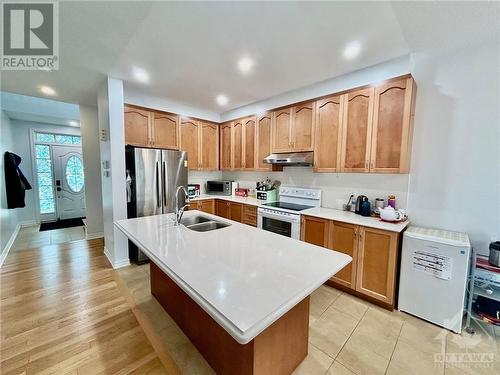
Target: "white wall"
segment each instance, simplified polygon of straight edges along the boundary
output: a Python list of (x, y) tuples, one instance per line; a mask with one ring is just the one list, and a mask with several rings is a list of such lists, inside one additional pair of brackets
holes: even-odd
[(86, 106), (80, 106), (80, 125), (82, 140), (82, 147), (85, 176), (86, 221), (86, 234), (88, 239), (102, 237), (104, 232), (103, 225), (101, 179), (100, 152), (99, 127), (97, 113), (97, 108)]
[(184, 115), (182, 116), (194, 117), (216, 122), (220, 122), (220, 114), (216, 112), (195, 107), (175, 101), (143, 94), (135, 91), (129, 90), (125, 87), (124, 92), (124, 101), (128, 104), (132, 104), (149, 108)]
[(33, 224), (38, 220), (36, 200), (35, 181), (35, 177), (33, 172), (32, 157), (32, 152), (30, 140), (30, 129), (34, 129), (40, 131), (54, 132), (75, 135), (80, 135), (80, 128), (60, 125), (52, 125), (44, 123), (40, 123), (29, 121), (11, 120), (12, 137), (15, 141), (12, 151), (22, 158), (21, 169), (33, 188), (26, 191), (26, 196), (25, 201), (26, 207), (18, 209), (18, 217), (21, 222), (27, 224)]
[(125, 174), (125, 147), (123, 110), (124, 112), (123, 84), (121, 80), (106, 78), (98, 93), (98, 109), (99, 131), (103, 131), (108, 135), (106, 140), (100, 140), (100, 150), (101, 162), (109, 162), (109, 176), (105, 176), (101, 163), (102, 199), (105, 247), (105, 253), (114, 268), (122, 267), (129, 264), (128, 247), (127, 238), (113, 225), (114, 221), (127, 218)]
[(4, 162), (4, 153), (8, 151), (10, 152), (14, 152), (14, 144), (11, 129), (11, 121), (1, 109), (0, 128), (0, 208), (0, 267), (3, 262), (19, 228), (19, 224), (20, 224), (17, 213), (18, 209), (7, 209), (7, 203), (5, 185)]
[(467, 232), (477, 250), (487, 254), (487, 244), (495, 238), (500, 240), (500, 49), (500, 45), (485, 45), (461, 51), (449, 52), (441, 51), (433, 54), (421, 53), (413, 55), (412, 73), (417, 83), (417, 96), (409, 196), (409, 207), (413, 224)]
[(408, 55), (379, 64), (317, 83), (313, 84), (263, 100), (221, 114), (221, 121), (228, 121), (240, 117), (260, 113), (275, 108), (321, 96), (326, 95), (364, 85), (377, 83), (386, 79), (391, 78), (409, 73), (410, 63), (410, 56)]

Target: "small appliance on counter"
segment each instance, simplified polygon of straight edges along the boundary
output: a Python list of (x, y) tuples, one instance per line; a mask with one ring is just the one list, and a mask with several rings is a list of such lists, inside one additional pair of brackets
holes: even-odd
[(384, 208), (384, 204), (385, 202), (383, 198), (376, 198), (375, 201), (374, 214), (376, 215), (380, 215), (380, 210)]
[(248, 197), (250, 189), (246, 188), (237, 188), (236, 187), (234, 196)]
[(489, 246), (489, 256), (488, 260), (491, 266), (500, 267), (500, 241), (494, 241), (496, 242), (491, 242)]
[(391, 206), (388, 206), (384, 208), (379, 210), (380, 214), (380, 218), (382, 221), (391, 222), (395, 222), (406, 221), (408, 217), (406, 213), (406, 210), (402, 209), (396, 210)]
[(189, 198), (195, 198), (200, 196), (201, 194), (200, 184), (188, 184), (188, 194)]
[(213, 195), (221, 195), (228, 196), (232, 195), (232, 181), (224, 180), (220, 180), (222, 181), (207, 181), (206, 186), (206, 194)]
[[(362, 215), (362, 206), (363, 202), (367, 202), (369, 203), (368, 197), (364, 195), (359, 195), (356, 200), (355, 209), (355, 213), (361, 215)], [(365, 211), (367, 206), (365, 204)]]

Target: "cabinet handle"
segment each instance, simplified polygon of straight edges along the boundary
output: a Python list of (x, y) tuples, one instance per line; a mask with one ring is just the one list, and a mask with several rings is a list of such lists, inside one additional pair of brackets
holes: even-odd
[(371, 160), (370, 165), (370, 170), (374, 169), (374, 160)]
[(368, 169), (369, 168), (369, 164), (368, 160), (365, 160), (365, 169)]

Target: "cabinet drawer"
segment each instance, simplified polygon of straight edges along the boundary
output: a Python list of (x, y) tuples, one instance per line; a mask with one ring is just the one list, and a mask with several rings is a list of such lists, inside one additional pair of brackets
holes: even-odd
[(257, 225), (257, 206), (245, 205), (243, 206), (242, 223), (256, 227)]

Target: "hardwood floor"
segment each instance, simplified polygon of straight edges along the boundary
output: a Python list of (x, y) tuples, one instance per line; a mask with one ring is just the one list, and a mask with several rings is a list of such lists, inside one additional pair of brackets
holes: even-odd
[(111, 267), (103, 252), (103, 240), (91, 240), (44, 246), (28, 250), (11, 252), (0, 270), (1, 296), (1, 327), (0, 374), (80, 374), (115, 373), (160, 374), (169, 373), (139, 324), (119, 286), (119, 277)]

